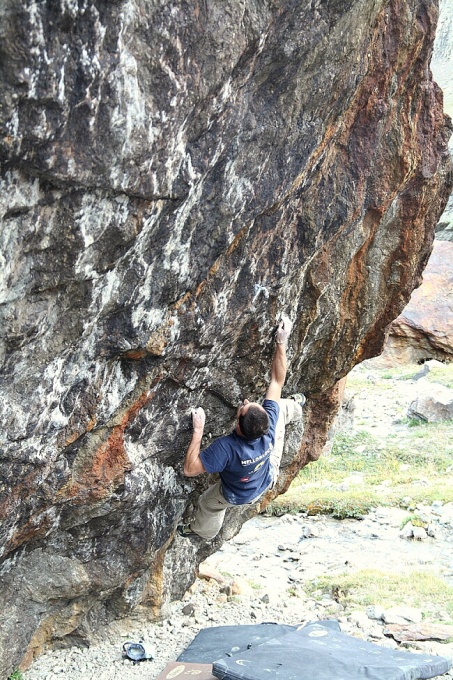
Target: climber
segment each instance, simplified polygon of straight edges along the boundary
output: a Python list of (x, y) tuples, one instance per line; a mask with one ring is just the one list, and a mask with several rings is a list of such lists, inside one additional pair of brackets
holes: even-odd
[(227, 508), (242, 505), (250, 505), (258, 502), (265, 492), (276, 484), (283, 450), (285, 425), (302, 417), (302, 407), (305, 402), (304, 394), (295, 394), (289, 399), (280, 399), (287, 371), (286, 345), (292, 326), (288, 317), (282, 316), (276, 334), (276, 344), (271, 366), (271, 379), (262, 405), (245, 399), (238, 408), (235, 428), (231, 434), (219, 438), (200, 452), (206, 416), (204, 410), (200, 407), (192, 411), (193, 432), (191, 441), (185, 454), (184, 475), (191, 477), (204, 473), (220, 473), (220, 479), (200, 496), (194, 519), (188, 524), (177, 526), (178, 533), (185, 537), (200, 537), (207, 540), (213, 539), (221, 529)]

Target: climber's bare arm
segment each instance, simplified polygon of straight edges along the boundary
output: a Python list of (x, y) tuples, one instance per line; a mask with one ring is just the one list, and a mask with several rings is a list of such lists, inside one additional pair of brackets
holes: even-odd
[(200, 407), (192, 411), (193, 432), (191, 441), (186, 452), (184, 464), (184, 476), (193, 477), (206, 472), (200, 457), (201, 442), (203, 435), (206, 416), (204, 410)]
[(286, 344), (293, 325), (287, 316), (282, 316), (276, 334), (276, 344), (271, 367), (271, 378), (269, 386), (266, 392), (266, 399), (270, 399), (279, 402), (283, 386), (285, 382), (287, 369), (286, 348)]

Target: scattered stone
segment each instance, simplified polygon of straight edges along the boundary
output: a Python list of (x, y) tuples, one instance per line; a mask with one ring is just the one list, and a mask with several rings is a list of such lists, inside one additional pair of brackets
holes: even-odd
[(318, 537), (319, 535), (319, 531), (318, 527), (317, 527), (309, 525), (307, 526), (303, 526), (302, 529), (301, 539), (311, 538), (314, 537)]
[(220, 584), (226, 583), (226, 578), (218, 571), (208, 566), (204, 562), (199, 565), (198, 577), (207, 580), (213, 579)]
[(442, 511), (442, 515), (439, 521), (443, 524), (448, 524), (453, 526), (453, 503), (451, 502), (444, 505)]
[(407, 539), (409, 539), (413, 537), (413, 532), (414, 526), (413, 528), (412, 522), (407, 522), (401, 530), (399, 534), (400, 538)]
[(415, 508), (415, 505), (413, 499), (409, 497), (404, 497), (400, 502), (400, 506), (403, 508), (409, 509), (410, 510)]
[(428, 535), (426, 529), (422, 527), (418, 526), (414, 526), (412, 530), (413, 538), (416, 540), (424, 540), (428, 538)]
[(194, 615), (195, 608), (193, 604), (191, 602), (183, 607), (182, 612), (185, 616), (190, 616)]
[(253, 595), (253, 589), (249, 583), (244, 579), (240, 577), (236, 577), (234, 581), (231, 586), (232, 592), (231, 591), (232, 596), (249, 596)]
[(375, 624), (370, 628), (368, 630), (368, 638), (372, 641), (374, 640), (372, 639), (381, 640), (385, 639), (383, 632), (383, 628), (382, 625), (376, 624)]
[(434, 500), (431, 505), (431, 509), (432, 513), (438, 515), (442, 515), (443, 509), (443, 502), (439, 500)]
[(408, 625), (403, 625), (393, 624), (386, 627), (383, 631), (385, 635), (391, 636), (399, 642), (408, 641), (433, 640), (442, 641), (446, 641), (453, 638), (453, 626), (425, 623), (415, 623)]
[(360, 610), (351, 612), (348, 618), (348, 621), (353, 622), (360, 628), (365, 629), (369, 624), (369, 618), (366, 613)]
[(225, 584), (225, 585), (221, 587), (220, 592), (228, 596), (231, 596), (233, 593), (232, 585), (230, 584)]
[(388, 637), (382, 639), (379, 644), (384, 647), (386, 648), (393, 649), (391, 650), (399, 649), (399, 644), (392, 638), (388, 638)]
[(228, 597), (227, 594), (223, 593), (219, 594), (216, 599), (218, 601), (216, 602), (222, 603), (227, 602)]
[(378, 620), (382, 620), (384, 615), (385, 611), (383, 607), (379, 605), (371, 605), (366, 608), (366, 613), (369, 619)]
[(422, 621), (422, 614), (421, 610), (412, 607), (398, 606), (385, 610), (382, 619), (387, 624), (396, 624), (419, 623)]

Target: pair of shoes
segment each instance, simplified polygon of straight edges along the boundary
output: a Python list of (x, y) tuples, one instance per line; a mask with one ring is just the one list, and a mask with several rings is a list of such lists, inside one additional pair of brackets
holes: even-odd
[(195, 537), (200, 538), (200, 536), (196, 533), (191, 530), (190, 525), (191, 524), (187, 524), (183, 525), (178, 525), (177, 528), (178, 534), (184, 537)]
[(289, 399), (292, 399), (302, 407), (303, 407), (306, 402), (306, 398), (304, 394), (300, 393), (297, 393), (290, 395)]

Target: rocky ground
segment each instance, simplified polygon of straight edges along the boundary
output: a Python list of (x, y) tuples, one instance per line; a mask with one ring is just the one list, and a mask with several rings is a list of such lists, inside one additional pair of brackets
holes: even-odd
[[(434, 529), (433, 535), (422, 541), (409, 540), (401, 537), (400, 523), (408, 511), (396, 508), (377, 508), (362, 520), (337, 520), (323, 516), (285, 515), (281, 517), (260, 516), (245, 524), (240, 533), (200, 566), (202, 575), (180, 601), (172, 602), (162, 621), (150, 624), (140, 612), (103, 630), (89, 649), (71, 648), (44, 653), (24, 675), (25, 680), (56, 680), (63, 677), (73, 680), (130, 680), (136, 678), (154, 679), (169, 661), (175, 660), (201, 629), (211, 626), (272, 622), (294, 624), (335, 617), (340, 623), (342, 632), (395, 650), (400, 645), (388, 633), (388, 625), (397, 613), (380, 609), (379, 601), (374, 608), (346, 609), (328, 594), (316, 598), (306, 593), (306, 584), (318, 576), (368, 568), (377, 568), (398, 573), (427, 569), (440, 574), (453, 586), (453, 507), (432, 507), (423, 508)], [(356, 404), (356, 416), (363, 418), (372, 430), (392, 426), (398, 427), (398, 418), (409, 396), (404, 390), (398, 398), (382, 400), (362, 397)], [(155, 652), (154, 659), (135, 665), (121, 654), (124, 641), (148, 641)], [(429, 640), (421, 642), (405, 642), (405, 649), (453, 658), (453, 643)], [(435, 620), (450, 623), (447, 613), (437, 609)], [(399, 613), (416, 620), (422, 613), (412, 611)], [(453, 678), (453, 670), (441, 677)]]
[[(334, 617), (341, 623), (342, 632), (391, 648), (398, 648), (398, 642), (384, 634), (386, 623), (370, 618), (366, 609), (347, 611), (328, 595), (319, 602), (305, 594), (304, 584), (319, 574), (374, 567), (402, 572), (414, 569), (436, 567), (453, 584), (453, 528), (444, 530), (441, 538), (424, 541), (409, 541), (399, 537), (402, 510), (378, 508), (363, 520), (348, 520), (338, 521), (325, 517), (284, 516), (280, 517), (257, 517), (246, 524), (238, 535), (201, 565), (205, 578), (198, 579), (182, 601), (173, 602), (164, 620), (157, 624), (149, 624), (138, 615), (116, 623), (104, 630), (95, 644), (84, 650), (76, 648), (54, 651), (42, 655), (25, 675), (26, 680), (54, 680), (64, 677), (74, 680), (131, 680), (135, 678), (155, 678), (168, 661), (175, 660), (201, 629), (210, 626), (271, 622), (292, 624)], [(155, 658), (136, 665), (121, 656), (124, 641), (140, 639), (150, 642), (155, 651)], [(453, 644), (429, 641), (410, 643), (409, 649), (453, 658)], [(452, 672), (442, 677), (452, 678)]]

